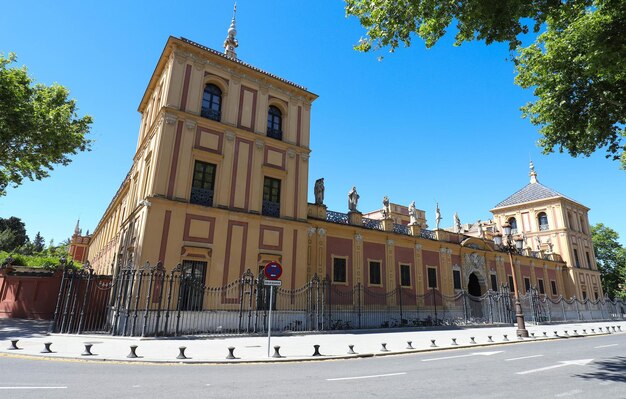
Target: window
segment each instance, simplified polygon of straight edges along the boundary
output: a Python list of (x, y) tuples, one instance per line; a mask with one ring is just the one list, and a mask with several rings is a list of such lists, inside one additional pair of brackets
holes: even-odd
[(401, 264), (400, 267), (400, 282), (401, 286), (406, 287), (410, 287), (411, 285), (411, 280), (410, 265)]
[(540, 212), (537, 217), (538, 217), (539, 226), (539, 230), (542, 231), (549, 230), (548, 218), (545, 212)]
[(511, 228), (512, 235), (513, 234), (517, 234), (518, 231), (517, 230), (518, 227), (517, 226), (516, 218), (512, 217), (508, 219), (508, 223), (510, 224)]
[(369, 284), (372, 285), (381, 285), (381, 263), (377, 261), (370, 261), (369, 264)]
[(453, 282), (454, 288), (455, 290), (459, 290), (462, 289), (461, 280), (461, 272), (458, 270), (453, 270)]
[(550, 281), (551, 287), (552, 295), (557, 295), (557, 287), (555, 279)]
[(183, 261), (181, 277), (180, 299), (178, 306), (180, 310), (203, 310), (204, 285), (206, 274), (207, 262), (197, 261)]
[(214, 189), (216, 174), (216, 165), (200, 161), (195, 161), (192, 186), (190, 199), (190, 203), (208, 206), (213, 206)]
[(498, 291), (497, 281), (497, 277), (495, 274), (491, 274), (490, 276), (491, 282), (491, 289), (494, 291)]
[(576, 267), (579, 268), (580, 268), (580, 264), (578, 254), (577, 249), (573, 249), (574, 255), (574, 262)]
[(268, 216), (280, 217), (280, 191), (281, 181), (278, 179), (267, 177), (266, 176), (264, 180), (263, 195), (262, 214)]
[(280, 110), (275, 106), (270, 106), (268, 111), (267, 132), (267, 136), (275, 139), (282, 140), (282, 114)]
[(531, 291), (530, 290), (531, 286), (530, 279), (526, 277), (524, 279), (525, 292)]
[(346, 258), (333, 258), (333, 282), (342, 283), (347, 282), (346, 275)]
[(587, 250), (585, 253), (586, 255), (587, 265), (589, 269), (592, 269), (592, 265), (589, 252)]
[(219, 87), (213, 84), (207, 84), (204, 90), (202, 102), (201, 116), (210, 119), (217, 121), (221, 121), (221, 112), (222, 92)]
[(508, 277), (509, 283), (509, 290), (512, 291), (513, 291), (515, 286), (514, 283), (513, 278), (510, 274)]
[(594, 299), (597, 301), (599, 297), (598, 292), (596, 291), (594, 291)]
[(428, 268), (428, 288), (437, 288), (437, 270), (434, 268)]
[(570, 229), (575, 230), (576, 230), (574, 223), (574, 220), (572, 215), (571, 212), (568, 212), (568, 220)]
[(545, 290), (544, 283), (542, 279), (538, 279), (538, 285), (539, 293), (541, 294), (545, 294)]
[(586, 300), (587, 298), (587, 293), (586, 291), (582, 291), (582, 300)]
[(586, 223), (583, 222), (583, 217), (581, 216), (579, 216), (579, 219), (580, 231), (586, 234), (587, 234), (586, 227)]

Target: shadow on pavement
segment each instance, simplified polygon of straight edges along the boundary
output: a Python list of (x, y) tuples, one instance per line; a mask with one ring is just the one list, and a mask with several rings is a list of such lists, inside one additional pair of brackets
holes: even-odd
[(0, 319), (0, 340), (4, 340), (15, 337), (16, 338), (26, 338), (41, 337), (46, 335), (50, 321), (46, 320), (9, 319)]
[(596, 367), (596, 371), (584, 374), (575, 375), (578, 377), (591, 380), (592, 379), (626, 383), (626, 357), (616, 357), (616, 358), (593, 362)]

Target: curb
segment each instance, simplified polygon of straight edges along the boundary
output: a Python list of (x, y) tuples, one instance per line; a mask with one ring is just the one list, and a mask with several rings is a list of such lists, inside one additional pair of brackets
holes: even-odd
[(318, 361), (341, 360), (382, 357), (412, 354), (419, 354), (473, 348), (483, 348), (504, 345), (543, 342), (574, 338), (589, 338), (626, 333), (610, 333), (600, 332), (592, 334), (551, 337), (542, 337), (519, 339), (489, 343), (473, 344), (464, 344), (457, 346), (447, 346), (432, 348), (403, 350), (377, 353), (373, 352), (339, 355), (330, 355), (299, 357), (291, 357), (245, 360), (240, 358), (227, 360), (195, 360), (191, 358), (184, 360), (145, 360), (139, 357), (137, 360), (75, 356), (54, 356), (34, 354), (23, 354), (4, 351), (0, 351), (0, 357), (7, 357), (37, 360), (95, 362), (101, 362), (144, 365), (183, 365), (187, 364), (196, 365), (263, 364), (288, 363)]

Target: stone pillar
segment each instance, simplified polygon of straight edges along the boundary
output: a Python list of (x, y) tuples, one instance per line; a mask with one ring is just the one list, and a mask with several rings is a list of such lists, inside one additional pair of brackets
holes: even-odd
[[(394, 248), (395, 243), (393, 239), (388, 239), (386, 243), (386, 253), (387, 279), (387, 292), (391, 291), (397, 288), (399, 284), (396, 278), (396, 270)], [(397, 301), (397, 297), (392, 295), (387, 295), (387, 305), (396, 305)], [(387, 220), (392, 220), (390, 219), (384, 219)]]
[(394, 222), (393, 219), (389, 218), (386, 218), (381, 221), (382, 226), (384, 231), (389, 232), (393, 231), (393, 226)]
[(312, 217), (317, 219), (326, 220), (327, 216), (327, 207), (324, 205), (308, 204), (308, 216)]
[[(416, 292), (419, 297), (420, 298), (424, 293), (423, 274), (423, 270), (422, 245), (416, 242), (414, 251), (415, 271)], [(421, 301), (417, 306), (423, 306), (423, 300), (419, 299)]]
[(409, 225), (409, 229), (412, 236), (416, 236), (414, 237), (420, 236), (421, 228), (422, 227), (418, 224), (411, 224), (413, 225)]
[(317, 228), (318, 240), (318, 248), (316, 258), (317, 256), (317, 273), (320, 278), (326, 278), (326, 230), (322, 228)]
[(363, 217), (361, 212), (355, 211), (349, 211), (348, 216), (349, 224), (358, 226), (362, 226), (363, 224)]
[(313, 276), (313, 274), (317, 272), (315, 265), (316, 265), (317, 251), (316, 252), (317, 242), (317, 237), (316, 233), (317, 229), (314, 227), (309, 227), (307, 230), (308, 241), (307, 250), (307, 281), (310, 281)]
[(448, 242), (449, 240), (449, 236), (450, 236), (448, 232), (444, 230), (440, 229), (439, 229), (435, 231), (435, 236), (438, 241), (444, 241)]
[(353, 271), (354, 282), (363, 284), (362, 270), (363, 260), (363, 254), (362, 247), (363, 237), (357, 232), (354, 236), (354, 251), (353, 262), (351, 266)]

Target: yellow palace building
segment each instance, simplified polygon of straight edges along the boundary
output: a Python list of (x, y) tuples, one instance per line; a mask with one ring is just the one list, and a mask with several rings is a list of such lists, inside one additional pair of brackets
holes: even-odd
[[(438, 213), (431, 223), (435, 229), (427, 230), (425, 211), (392, 203), (385, 199), (383, 209), (363, 214), (358, 210), (358, 193), (353, 187), (348, 196), (348, 212), (332, 212), (324, 204), (323, 178), (315, 182), (315, 203), (308, 203), (309, 187), (313, 186), (309, 173), (311, 107), (317, 95), (296, 84), (259, 69), (237, 58), (234, 17), (222, 53), (184, 38), (169, 37), (139, 106), (141, 123), (133, 165), (89, 238), (87, 259), (99, 274), (115, 274), (122, 265), (161, 262), (167, 271), (182, 263), (183, 272), (214, 288), (238, 280), (248, 268), (256, 274), (271, 260), (283, 265), (283, 288), (303, 287), (315, 274), (328, 278), (336, 289), (361, 284), (372, 292), (385, 293), (398, 287), (416, 296), (435, 291), (451, 297), (461, 290), (477, 296), (513, 283), (509, 255), (495, 246), (492, 238), (507, 222), (524, 240), (523, 249), (513, 257), (517, 287), (523, 294), (532, 287), (549, 297), (602, 298), (603, 294), (593, 252), (587, 215), (588, 208), (540, 184), (532, 166), (529, 184), (493, 208), (493, 221), (440, 229)], [(386, 298), (388, 304), (398, 298)]]

